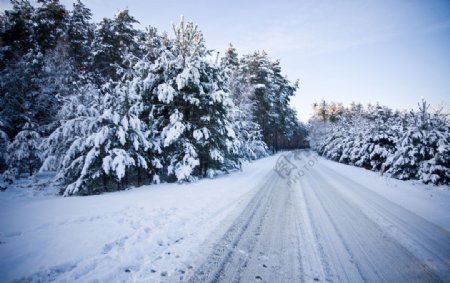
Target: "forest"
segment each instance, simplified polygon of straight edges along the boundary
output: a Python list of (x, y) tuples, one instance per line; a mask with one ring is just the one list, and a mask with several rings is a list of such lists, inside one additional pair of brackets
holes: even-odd
[(68, 9), (57, 0), (38, 0), (35, 6), (26, 0), (11, 0), (12, 8), (1, 13), (0, 20), (0, 170), (5, 185), (13, 183), (16, 178), (33, 175), (39, 172), (53, 171), (62, 196), (85, 195), (125, 189), (129, 186), (165, 182), (184, 182), (217, 175), (239, 169), (242, 163), (260, 158), (283, 149), (305, 147), (306, 126), (297, 120), (296, 112), (289, 104), (298, 87), (298, 82), (292, 82), (284, 77), (279, 60), (273, 60), (264, 50), (240, 56), (231, 44), (221, 56), (206, 47), (202, 32), (194, 23), (181, 19), (171, 32), (161, 32), (150, 26), (142, 30), (135, 27), (139, 22), (125, 9), (110, 17), (94, 23), (91, 10), (79, 0)]

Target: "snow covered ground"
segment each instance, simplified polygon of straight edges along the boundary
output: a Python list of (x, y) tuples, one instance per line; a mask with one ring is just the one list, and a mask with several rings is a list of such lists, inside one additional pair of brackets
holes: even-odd
[[(147, 186), (126, 191), (93, 196), (64, 198), (50, 194), (16, 188), (0, 193), (0, 276), (2, 283), (17, 280), (36, 282), (170, 282), (209, 277), (226, 279), (227, 269), (253, 280), (275, 279), (277, 264), (258, 266), (257, 255), (262, 250), (279, 252), (278, 263), (297, 257), (290, 247), (298, 246), (300, 254), (290, 267), (282, 269), (286, 274), (285, 280), (300, 278), (307, 280), (372, 279), (390, 275), (388, 263), (414, 255), (409, 266), (426, 266), (422, 279), (449, 278), (448, 250), (450, 246), (450, 191), (448, 187), (437, 187), (385, 178), (376, 173), (306, 155), (300, 160), (293, 160), (291, 154), (287, 156), (306, 173), (291, 187), (287, 187), (287, 179), (280, 178), (273, 170), (281, 153), (244, 166), (243, 172), (237, 172), (211, 180), (203, 180), (189, 184), (167, 184)], [(256, 247), (254, 251), (245, 251), (251, 241)], [(241, 263), (249, 264), (250, 270), (241, 269)], [(441, 240), (440, 244), (433, 244), (432, 240)], [(253, 274), (263, 267), (265, 272)], [(232, 246), (241, 248), (228, 250)], [(439, 245), (445, 247), (436, 251)], [(336, 264), (347, 259), (351, 261)], [(387, 258), (376, 257), (384, 254)], [(296, 262), (301, 268), (295, 269)]]
[(320, 162), (329, 168), (346, 176), (354, 181), (363, 185), (374, 192), (390, 201), (403, 207), (433, 223), (449, 231), (450, 231), (450, 186), (439, 186), (427, 185), (418, 180), (414, 181), (402, 181), (385, 176), (381, 176), (380, 173), (367, 170), (356, 167), (335, 162), (326, 159), (320, 158)]
[(65, 198), (27, 189), (13, 189), (0, 193), (0, 281), (5, 282), (26, 277), (35, 281), (74, 281), (84, 282), (96, 279), (100, 282), (126, 282), (131, 280), (147, 282), (168, 281), (186, 278), (202, 257), (205, 250), (205, 241), (213, 240), (214, 233), (220, 233), (220, 226), (239, 207), (245, 205), (252, 193), (273, 169), (277, 156), (273, 156), (244, 166), (244, 172), (235, 172), (227, 176), (203, 180), (190, 184), (166, 184), (147, 186), (126, 191), (86, 197), (71, 197)]

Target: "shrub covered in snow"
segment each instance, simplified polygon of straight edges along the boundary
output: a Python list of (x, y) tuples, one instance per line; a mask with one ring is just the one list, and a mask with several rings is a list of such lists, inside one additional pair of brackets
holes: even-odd
[[(366, 109), (362, 109), (354, 104), (350, 107), (341, 109), (337, 115), (332, 109), (336, 108), (334, 103), (323, 102), (315, 106), (315, 117), (310, 121), (311, 133), (316, 133), (311, 136), (311, 145), (323, 156), (336, 161), (361, 167), (387, 174), (400, 180), (418, 179), (426, 183), (432, 183), (437, 185), (450, 184), (450, 124), (448, 118), (440, 111), (431, 112), (426, 101), (422, 100), (417, 111), (406, 113), (395, 112), (386, 107), (369, 105)], [(334, 114), (334, 120), (330, 119)]]

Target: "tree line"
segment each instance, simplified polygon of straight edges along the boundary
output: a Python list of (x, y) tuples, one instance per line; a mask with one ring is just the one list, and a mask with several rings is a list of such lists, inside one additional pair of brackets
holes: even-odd
[(364, 107), (360, 104), (354, 103), (347, 107), (337, 103), (323, 101), (314, 104), (314, 115), (309, 122), (311, 147), (317, 150), (320, 155), (335, 161), (360, 167), (379, 172), (398, 179), (405, 180), (415, 179), (438, 185), (448, 185), (450, 181), (450, 123), (447, 114), (441, 109), (432, 110), (427, 102), (423, 98), (416, 110), (406, 111), (399, 111), (377, 104)]
[(32, 175), (39, 171), (56, 171), (55, 183), (59, 185), (63, 195), (82, 195), (123, 189), (131, 185), (165, 182), (190, 181), (203, 177), (211, 177), (240, 167), (242, 162), (257, 159), (279, 150), (305, 146), (306, 127), (298, 121), (290, 102), (299, 85), (290, 81), (282, 74), (280, 62), (272, 60), (264, 50), (241, 56), (231, 44), (221, 58), (216, 59), (205, 45), (203, 35), (196, 25), (183, 19), (173, 27), (173, 36), (149, 26), (144, 31), (136, 28), (137, 20), (126, 10), (119, 11), (113, 18), (105, 18), (96, 24), (92, 19), (92, 11), (78, 0), (70, 11), (57, 0), (39, 0), (35, 7), (26, 0), (11, 0), (12, 8), (0, 14), (0, 168), (5, 183), (11, 183), (17, 177), (25, 174)]

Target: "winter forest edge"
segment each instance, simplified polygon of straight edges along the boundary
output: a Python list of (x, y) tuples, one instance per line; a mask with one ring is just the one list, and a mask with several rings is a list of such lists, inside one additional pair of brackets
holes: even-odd
[(338, 103), (321, 102), (314, 105), (314, 114), (307, 126), (298, 121), (290, 102), (298, 87), (298, 83), (289, 81), (282, 73), (280, 62), (272, 59), (263, 51), (240, 56), (231, 44), (220, 59), (205, 46), (202, 33), (196, 25), (183, 19), (173, 27), (173, 36), (149, 26), (144, 31), (134, 28), (136, 21), (126, 9), (98, 23), (93, 23), (91, 10), (78, 0), (70, 11), (56, 0), (42, 0), (37, 8), (26, 1), (12, 0), (13, 8), (1, 14), (0, 23), (0, 169), (4, 189), (18, 177), (45, 171), (57, 171), (54, 181), (63, 195), (86, 195), (125, 189), (129, 186), (165, 182), (184, 182), (225, 173), (239, 168), (243, 162), (254, 160), (282, 150), (311, 146), (321, 155), (332, 160), (376, 171), (401, 180), (415, 179), (438, 185), (448, 185), (450, 181), (450, 122), (444, 110), (433, 110), (423, 99), (415, 111), (401, 112), (378, 105), (363, 106), (356, 103), (346, 107)]
[(287, 80), (282, 74), (279, 61), (271, 61), (265, 52), (258, 52), (238, 58), (236, 51), (231, 45), (219, 62), (205, 46), (202, 34), (195, 24), (182, 20), (173, 27), (173, 38), (149, 26), (144, 32), (132, 27), (136, 21), (126, 10), (119, 12), (111, 19), (104, 19), (98, 24), (93, 24), (91, 11), (78, 0), (70, 12), (57, 1), (40, 1), (40, 7), (34, 7), (27, 1), (12, 1), (13, 9), (2, 14), (1, 97), (2, 156), (1, 165), (4, 183), (11, 183), (15, 177), (40, 171), (57, 171), (55, 180), (64, 195), (87, 194), (123, 189), (129, 186), (150, 183), (191, 181), (201, 177), (209, 177), (238, 168), (242, 162), (259, 158), (282, 149), (300, 147), (304, 142), (306, 128), (297, 121), (295, 112), (289, 105), (290, 97), (294, 95), (298, 85)]

